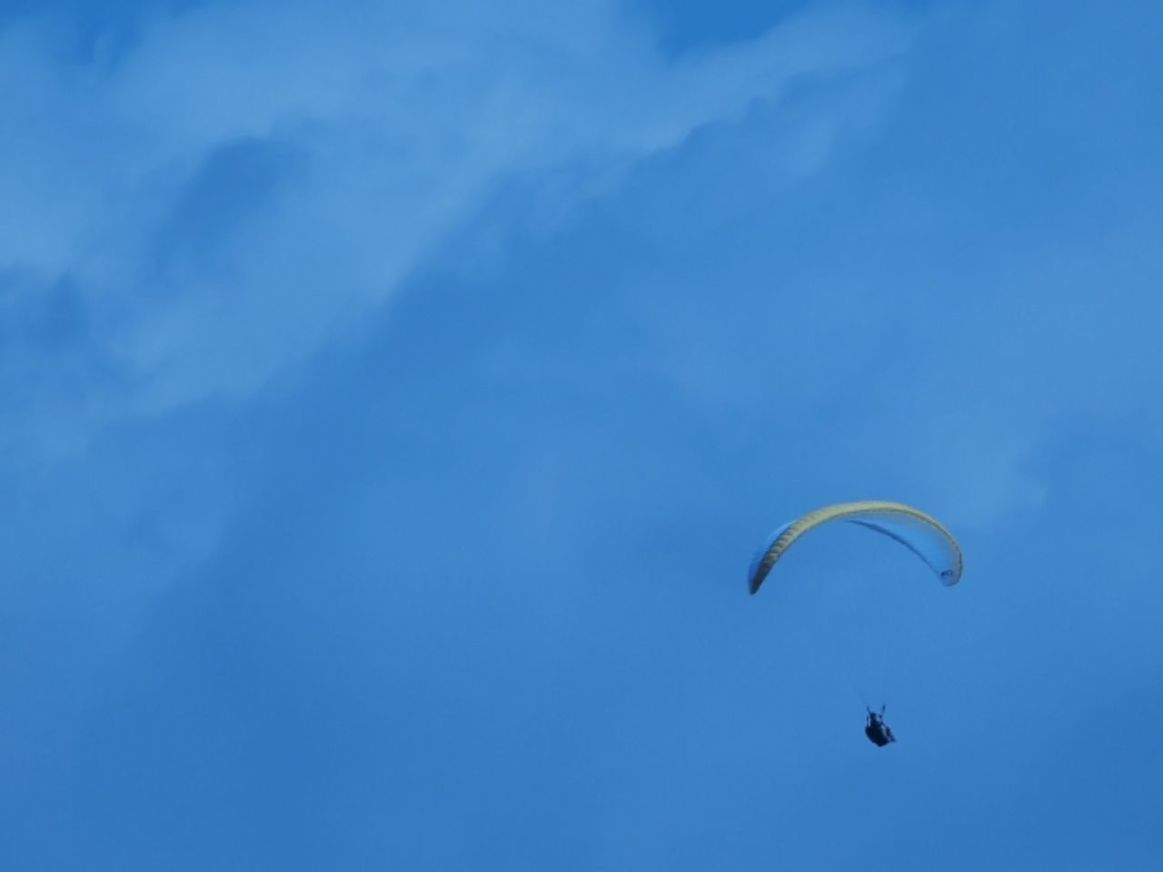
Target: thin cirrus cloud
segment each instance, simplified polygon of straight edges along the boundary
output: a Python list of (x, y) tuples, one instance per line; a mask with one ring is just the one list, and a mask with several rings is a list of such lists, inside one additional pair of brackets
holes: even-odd
[[(556, 195), (572, 200), (584, 194), (586, 174), (605, 178), (681, 141), (698, 127), (738, 118), (752, 101), (776, 101), (793, 80), (840, 75), (874, 66), (901, 51), (907, 34), (890, 20), (856, 10), (800, 17), (749, 42), (686, 59), (666, 60), (656, 51), (645, 29), (628, 26), (616, 6), (601, 4), (580, 10), (514, 3), (506, 15), (412, 5), (349, 4), (344, 6), (240, 4), (202, 5), (165, 17), (143, 17), (135, 38), (120, 55), (60, 66), (34, 21), (16, 21), (0, 37), (0, 74), (17, 98), (4, 118), (0, 259), (6, 267), (5, 304), (17, 310), (37, 307), (48, 289), (66, 280), (86, 323), (88, 351), (107, 375), (87, 385), (100, 398), (80, 417), (71, 396), (55, 397), (53, 440), (31, 408), (7, 429), (29, 428), (43, 444), (77, 444), (104, 421), (217, 395), (243, 397), (350, 326), (377, 306), (507, 179), (554, 168), (583, 166), (581, 180)], [(8, 381), (54, 362), (31, 349), (8, 364)]]

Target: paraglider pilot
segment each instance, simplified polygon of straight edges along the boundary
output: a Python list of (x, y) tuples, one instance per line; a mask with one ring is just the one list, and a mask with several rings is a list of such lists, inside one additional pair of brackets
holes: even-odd
[(884, 710), (883, 705), (880, 714), (868, 709), (867, 721), (865, 729), (865, 733), (869, 740), (879, 747), (883, 747), (888, 744), (896, 741), (892, 731), (883, 720)]

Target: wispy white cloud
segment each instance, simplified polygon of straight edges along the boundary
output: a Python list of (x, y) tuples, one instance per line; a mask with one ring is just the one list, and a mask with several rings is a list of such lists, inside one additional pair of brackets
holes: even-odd
[[(907, 34), (889, 19), (854, 8), (790, 21), (755, 41), (670, 63), (613, 3), (551, 6), (514, 1), (483, 16), (469, 5), (446, 6), (253, 2), (202, 6), (144, 24), (134, 47), (115, 59), (62, 68), (33, 22), (0, 33), (0, 84), (11, 99), (0, 122), (0, 263), (35, 280), (5, 287), (11, 307), (67, 278), (86, 317), (90, 351), (117, 384), (89, 383), (88, 412), (79, 416), (77, 398), (48, 391), (37, 407), (49, 408), (58, 444), (82, 443), (101, 420), (177, 406), (209, 396), (245, 396), (389, 299), (403, 277), (416, 267), (507, 178), (577, 165), (603, 179), (642, 158), (674, 146), (699, 127), (739, 118), (754, 101), (776, 101), (794, 80), (839, 75), (874, 66), (901, 49)], [(53, 355), (30, 353), (8, 363), (7, 383), (59, 365)], [(9, 418), (7, 433), (37, 433), (37, 421)]]

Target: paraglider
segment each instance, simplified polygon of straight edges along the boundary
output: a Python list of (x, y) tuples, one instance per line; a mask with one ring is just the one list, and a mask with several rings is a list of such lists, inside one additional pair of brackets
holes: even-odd
[[(960, 545), (947, 528), (932, 516), (905, 504), (885, 501), (859, 501), (831, 505), (815, 510), (782, 525), (771, 533), (757, 552), (748, 570), (748, 585), (751, 594), (756, 594), (772, 572), (775, 565), (801, 536), (834, 521), (848, 521), (888, 537), (906, 548), (923, 561), (946, 587), (959, 583), (963, 569), (963, 559)], [(878, 713), (867, 707), (865, 734), (877, 747), (883, 747), (896, 741), (891, 729), (884, 721), (884, 706)]]
[(878, 747), (883, 747), (896, 741), (891, 729), (884, 721), (884, 705), (879, 713), (867, 708), (867, 722), (865, 728), (865, 733), (869, 740)]
[(797, 540), (807, 533), (833, 521), (848, 521), (885, 535), (912, 551), (936, 574), (945, 586), (956, 585), (962, 575), (963, 563), (960, 545), (948, 530), (932, 516), (905, 504), (885, 501), (859, 501), (832, 505), (816, 510), (784, 524), (771, 533), (756, 555), (749, 570), (748, 581), (750, 592), (756, 594), (777, 562)]

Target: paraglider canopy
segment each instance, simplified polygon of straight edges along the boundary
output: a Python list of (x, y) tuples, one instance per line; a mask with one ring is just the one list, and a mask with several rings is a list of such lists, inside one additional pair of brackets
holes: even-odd
[(859, 501), (826, 506), (780, 526), (770, 534), (756, 554), (749, 569), (748, 580), (750, 593), (756, 593), (780, 558), (803, 535), (827, 523), (841, 520), (855, 523), (893, 539), (917, 555), (938, 577), (945, 586), (955, 585), (960, 579), (963, 567), (961, 548), (948, 529), (930, 515), (905, 504), (885, 501)]

